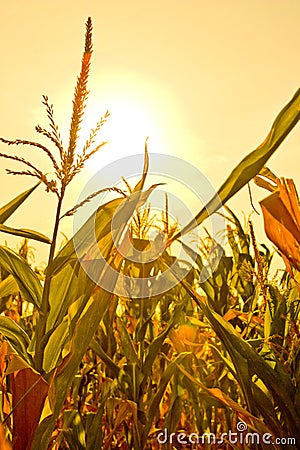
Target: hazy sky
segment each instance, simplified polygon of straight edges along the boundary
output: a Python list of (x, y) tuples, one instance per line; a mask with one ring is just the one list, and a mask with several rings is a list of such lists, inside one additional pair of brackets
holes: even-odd
[[(92, 62), (90, 84), (90, 107), (88, 111), (88, 123), (92, 125), (107, 108), (111, 111), (111, 117), (103, 137), (111, 140), (95, 161), (71, 188), (66, 207), (72, 206), (86, 181), (97, 168), (123, 156), (143, 152), (144, 138), (149, 134), (149, 151), (175, 155), (191, 162), (199, 168), (217, 188), (240, 159), (264, 140), (276, 115), (298, 88), (300, 68), (299, 47), (300, 0), (221, 0), (209, 2), (202, 0), (157, 0), (63, 1), (1, 1), (1, 19), (0, 38), (1, 54), (0, 135), (9, 138), (38, 139), (33, 127), (37, 124), (48, 126), (41, 99), (42, 94), (47, 94), (54, 105), (56, 115), (63, 137), (67, 138), (74, 86), (80, 67), (85, 32), (84, 25), (88, 16), (92, 16), (94, 31), (94, 52)], [(35, 229), (50, 235), (56, 199), (41, 187), (6, 224)], [(293, 177), (300, 190), (299, 161), (300, 131), (298, 126), (269, 162), (270, 167), (278, 176)], [(17, 168), (13, 163), (0, 160), (1, 191), (0, 202), (4, 203), (34, 183), (33, 179), (7, 176), (4, 167)], [(251, 208), (246, 189), (231, 204), (239, 215), (250, 212)], [(43, 167), (44, 159), (33, 149), (14, 149), (0, 144), (0, 150), (30, 156)], [(265, 192), (253, 186), (253, 196), (256, 201), (264, 197)], [(69, 233), (71, 218), (66, 220), (61, 230)], [(1, 234), (0, 243), (8, 237)]]

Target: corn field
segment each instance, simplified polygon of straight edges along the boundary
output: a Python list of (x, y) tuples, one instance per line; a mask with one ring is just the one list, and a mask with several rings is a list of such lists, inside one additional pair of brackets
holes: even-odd
[[(151, 210), (151, 196), (160, 183), (145, 188), (150, 164), (146, 141), (140, 177), (134, 187), (124, 180), (124, 189), (114, 186), (99, 190), (63, 214), (63, 206), (70, 184), (105, 143), (96, 144), (95, 140), (109, 118), (109, 111), (102, 115), (83, 147), (77, 148), (88, 95), (88, 82), (92, 52), (92, 20), (86, 22), (85, 46), (75, 90), (68, 145), (64, 146), (54, 116), (54, 109), (47, 96), (42, 96), (50, 128), (36, 127), (36, 133), (49, 140), (49, 147), (37, 142), (20, 139), (10, 140), (0, 137), (2, 158), (19, 167), (7, 169), (9, 175), (36, 178), (36, 183), (0, 208), (0, 231), (22, 237), (19, 250), (0, 245), (0, 377), (1, 449), (27, 450), (166, 449), (275, 449), (300, 447), (300, 212), (298, 196), (293, 180), (278, 177), (265, 165), (300, 119), (300, 89), (278, 114), (264, 142), (241, 160), (207, 204), (182, 229), (170, 219), (168, 197), (161, 216)], [(53, 232), (51, 238), (38, 231), (14, 228), (4, 223), (41, 185), (57, 199)], [(260, 244), (250, 220), (243, 226), (233, 211), (226, 206), (227, 201), (251, 181), (268, 192), (261, 204), (266, 235), (273, 244)], [(71, 239), (58, 250), (57, 239), (61, 224), (66, 216), (75, 216), (89, 201), (105, 191), (109, 192), (113, 199), (100, 204)], [(200, 226), (214, 214), (222, 214), (226, 228), (222, 245), (209, 233), (192, 248), (181, 238)], [(23, 156), (6, 151), (6, 147), (32, 147), (52, 163), (53, 174), (46, 173)], [(47, 268), (38, 271), (32, 259), (31, 244), (36, 239), (49, 248)], [(286, 269), (271, 276), (272, 257), (276, 250), (283, 259)], [(150, 249), (157, 252), (154, 260), (132, 259), (132, 253), (144, 254)], [(178, 259), (173, 245), (182, 242), (186, 259)], [(153, 227), (159, 231), (160, 240), (150, 240)], [(213, 251), (218, 256), (212, 268), (207, 263)], [(166, 289), (157, 289), (157, 282), (167, 284)]]

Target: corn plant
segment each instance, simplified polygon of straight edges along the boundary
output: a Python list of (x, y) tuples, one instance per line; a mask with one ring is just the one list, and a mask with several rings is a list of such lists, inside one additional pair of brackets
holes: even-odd
[[(22, 296), (33, 303), (38, 312), (38, 318), (32, 340), (14, 321), (1, 317), (1, 330), (4, 335), (11, 335), (12, 346), (10, 350), (17, 361), (18, 374), (13, 371), (11, 378), (13, 397), (13, 439), (15, 448), (42, 448), (42, 445), (34, 443), (34, 435), (44, 407), (47, 416), (45, 399), (59, 377), (59, 373), (54, 374), (54, 370), (61, 362), (62, 344), (55, 360), (50, 361), (54, 356), (49, 350), (52, 342), (67, 322), (65, 314), (70, 304), (78, 304), (73, 320), (74, 326), (84, 308), (84, 304), (93, 292), (93, 285), (79, 272), (70, 268), (68, 281), (60, 285), (60, 294), (56, 292), (58, 279), (48, 269), (42, 286), (37, 276), (23, 260), (6, 247), (1, 247), (1, 265), (17, 282)], [(57, 178), (51, 179), (40, 169), (23, 157), (17, 155), (13, 156), (1, 152), (1, 157), (24, 164), (27, 170), (8, 170), (9, 174), (35, 177), (46, 186), (46, 190), (55, 194), (58, 199), (53, 234), (50, 246), (48, 268), (52, 264), (55, 254), (56, 242), (63, 202), (68, 185), (84, 166), (85, 162), (97, 152), (104, 144), (95, 145), (95, 138), (109, 116), (108, 112), (99, 120), (86, 142), (81, 152), (76, 148), (83, 115), (88, 94), (87, 86), (92, 50), (92, 19), (88, 19), (86, 26), (85, 46), (80, 73), (75, 90), (68, 148), (64, 149), (54, 117), (53, 107), (45, 95), (43, 99), (50, 125), (50, 130), (37, 126), (36, 131), (50, 140), (59, 158), (55, 155), (54, 151), (39, 143), (20, 139), (8, 140), (0, 137), (0, 141), (8, 145), (29, 146), (44, 152), (51, 162)], [(36, 186), (18, 197), (1, 209), (1, 224), (5, 221), (28, 196)], [(39, 234), (25, 230), (17, 230), (1, 225), (2, 231), (41, 240), (50, 243), (49, 239)], [(54, 413), (51, 427), (55, 425), (55, 402), (47, 405)], [(74, 335), (66, 336), (69, 344), (76, 334), (73, 328)], [(59, 384), (64, 393), (68, 382)], [(56, 309), (57, 304), (53, 304), (54, 299), (60, 304), (61, 312)], [(67, 374), (68, 369), (65, 368), (65, 380), (73, 376)], [(47, 439), (43, 435), (43, 447), (47, 447)], [(76, 362), (72, 362), (73, 366), (77, 368)], [(36, 441), (40, 440), (37, 432)], [(72, 284), (73, 292), (69, 291)], [(11, 333), (16, 333), (13, 339)], [(90, 303), (95, 301), (93, 296)], [(95, 298), (100, 295), (94, 293)], [(105, 310), (105, 301), (102, 306)]]

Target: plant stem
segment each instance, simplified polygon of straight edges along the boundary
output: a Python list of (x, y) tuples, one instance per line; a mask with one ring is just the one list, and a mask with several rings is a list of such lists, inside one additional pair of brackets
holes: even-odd
[[(45, 334), (48, 315), (50, 308), (49, 300), (51, 279), (52, 279), (51, 271), (47, 271), (45, 279), (41, 305), (39, 313), (39, 317), (36, 329), (36, 342), (35, 363), (36, 369), (40, 372), (42, 371), (43, 357), (43, 352), (46, 342), (43, 342), (43, 338)], [(50, 248), (47, 267), (49, 268), (54, 258), (57, 238), (58, 232), (60, 215), (65, 191), (64, 187), (62, 187), (57, 206), (55, 221), (53, 232), (52, 240)]]

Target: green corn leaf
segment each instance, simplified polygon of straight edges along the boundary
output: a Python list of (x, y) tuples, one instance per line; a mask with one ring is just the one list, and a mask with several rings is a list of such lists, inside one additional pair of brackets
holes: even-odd
[(28, 263), (22, 258), (11, 250), (4, 246), (0, 246), (0, 266), (13, 276), (19, 287), (19, 290), (26, 301), (32, 303), (39, 308), (41, 302), (42, 292), (42, 286), (38, 277), (34, 271), (30, 267)]
[(68, 323), (66, 317), (51, 334), (49, 338), (46, 346), (44, 350), (43, 365), (43, 370), (47, 373), (51, 372), (58, 364), (62, 362), (62, 350), (65, 345), (69, 335), (68, 330)]
[(99, 343), (94, 339), (93, 339), (90, 344), (90, 348), (100, 357), (107, 367), (111, 368), (109, 369), (113, 372), (115, 379), (116, 377), (117, 379), (121, 369), (114, 362), (105, 352)]
[(0, 333), (4, 335), (18, 355), (28, 363), (30, 364), (31, 360), (27, 352), (27, 350), (30, 340), (28, 336), (24, 330), (14, 321), (10, 318), (5, 316), (0, 316)]
[(32, 230), (24, 229), (18, 229), (3, 225), (4, 223), (16, 210), (27, 198), (37, 187), (40, 183), (39, 181), (36, 185), (20, 194), (18, 196), (2, 207), (0, 209), (0, 231), (5, 233), (23, 237), (49, 244), (51, 241), (48, 237), (38, 232)]
[(174, 374), (178, 372), (178, 365), (187, 357), (192, 354), (189, 352), (182, 352), (173, 362), (169, 363), (166, 369), (163, 373), (160, 380), (157, 391), (150, 403), (147, 414), (147, 422), (143, 430), (142, 435), (142, 449), (146, 443), (151, 427), (155, 417), (155, 415), (159, 413), (159, 409), (160, 403), (167, 387), (170, 381)]
[(111, 222), (116, 210), (124, 199), (123, 197), (113, 200), (99, 207), (96, 213), (92, 215), (67, 243), (57, 255), (51, 265), (47, 267), (46, 272), (54, 275), (60, 271), (65, 265), (75, 263), (78, 259), (76, 254), (85, 255), (91, 251), (91, 242), (98, 242), (101, 247), (101, 252), (103, 256), (108, 253), (112, 245), (111, 230)]
[(68, 309), (68, 313), (50, 335), (44, 350), (43, 369), (47, 374), (56, 367), (69, 352), (70, 348), (70, 342), (78, 320), (88, 300), (87, 296), (83, 294), (77, 300), (72, 302)]
[(184, 305), (179, 303), (176, 307), (172, 315), (172, 319), (164, 331), (159, 334), (149, 345), (143, 368), (143, 374), (147, 377), (151, 375), (152, 366), (157, 355), (161, 349), (161, 347), (170, 331), (179, 320)]
[(78, 261), (76, 263), (64, 266), (62, 270), (55, 275), (52, 279), (49, 299), (50, 309), (49, 315), (47, 321), (46, 332), (58, 326), (64, 319), (65, 315), (67, 312), (70, 304), (75, 302), (78, 299), (83, 296), (85, 297), (85, 301), (87, 302), (94, 288), (95, 284), (90, 280)]
[(10, 275), (2, 281), (0, 283), (0, 298), (7, 297), (7, 296), (16, 294), (19, 292), (19, 288), (17, 283), (12, 275)]
[(78, 275), (73, 265), (70, 264), (64, 267), (57, 275), (52, 278), (49, 298), (50, 310), (48, 315), (46, 328), (46, 332), (56, 327), (63, 321), (68, 308), (70, 303), (76, 299), (78, 290)]
[(290, 101), (281, 111), (276, 118), (268, 135), (262, 144), (256, 149), (249, 154), (236, 166), (215, 195), (183, 229), (172, 238), (172, 242), (177, 239), (182, 235), (192, 230), (196, 226), (201, 224), (204, 220), (215, 212), (231, 198), (259, 173), (266, 163), (298, 122), (300, 118), (300, 88)]
[(36, 184), (36, 185), (20, 194), (18, 196), (2, 207), (0, 209), (0, 224), (3, 224), (15, 211), (27, 198), (37, 187), (40, 183), (40, 182)]
[(86, 433), (87, 439), (86, 446), (86, 450), (92, 450), (99, 449), (103, 447), (103, 427), (102, 429), (104, 409), (107, 404), (107, 400), (111, 392), (111, 388), (112, 380), (106, 379), (102, 380), (98, 409), (97, 413), (87, 413), (85, 417), (86, 417)]
[[(70, 331), (70, 338), (68, 354), (63, 359), (61, 364), (57, 367), (50, 386), (49, 399), (51, 399), (51, 404), (46, 405), (42, 414), (40, 423), (34, 438), (31, 450), (46, 450), (58, 417), (64, 402), (66, 393), (78, 369), (80, 362), (92, 339), (112, 300), (112, 294), (100, 287), (102, 279), (109, 280), (113, 292), (117, 278), (111, 275), (111, 267), (104, 264), (99, 273), (98, 286), (88, 280), (78, 287), (82, 292), (89, 291), (92, 283), (93, 291), (91, 296), (87, 295), (88, 299), (82, 303), (83, 309), (78, 320), (69, 321)], [(114, 243), (119, 237), (141, 200), (140, 192), (136, 192), (128, 199), (118, 198), (99, 207), (96, 213), (92, 215), (76, 234), (58, 254), (47, 270), (52, 276), (54, 280), (57, 275), (61, 276), (68, 265), (72, 267), (79, 278), (83, 269), (81, 263), (89, 263), (94, 266), (98, 264), (97, 253), (100, 248), (103, 259), (113, 264), (116, 276), (122, 264), (122, 258), (116, 258), (117, 254), (112, 254)], [(67, 286), (64, 286), (63, 308), (76, 300), (77, 292), (74, 299), (73, 294), (69, 295)], [(61, 320), (65, 320), (61, 311), (58, 315), (53, 315), (51, 321), (57, 326)], [(146, 201), (152, 191), (151, 187), (143, 196), (142, 201)], [(49, 348), (49, 356), (46, 363), (48, 369), (51, 368), (50, 358), (51, 348)], [(147, 160), (143, 169), (147, 171)], [(78, 252), (80, 256), (80, 262), (78, 258)], [(53, 294), (58, 291), (54, 289)]]
[(100, 288), (96, 287), (92, 296), (86, 305), (76, 325), (70, 344), (70, 352), (63, 360), (61, 364), (57, 367), (55, 375), (51, 383), (49, 395), (52, 400), (50, 410), (45, 409), (41, 417), (41, 421), (35, 435), (31, 450), (46, 450), (58, 417), (63, 406), (67, 390), (72, 382), (82, 358), (94, 334), (97, 327), (102, 319), (110, 304), (112, 294)]
[(249, 241), (238, 218), (228, 206), (225, 206), (225, 210), (229, 213), (231, 217), (228, 219), (233, 222), (234, 225), (238, 235), (238, 240), (240, 248), (240, 252), (239, 253), (249, 254)]
[[(197, 385), (210, 397), (215, 399), (219, 402), (221, 402), (224, 406), (229, 408), (237, 413), (238, 417), (240, 417), (256, 431), (260, 434), (269, 433), (270, 431), (263, 422), (248, 411), (244, 408), (238, 403), (231, 399), (227, 394), (223, 392), (218, 388), (208, 388), (202, 383), (192, 375), (180, 364), (178, 364), (178, 369), (189, 379), (196, 385)], [(280, 447), (274, 447), (279, 448)]]

